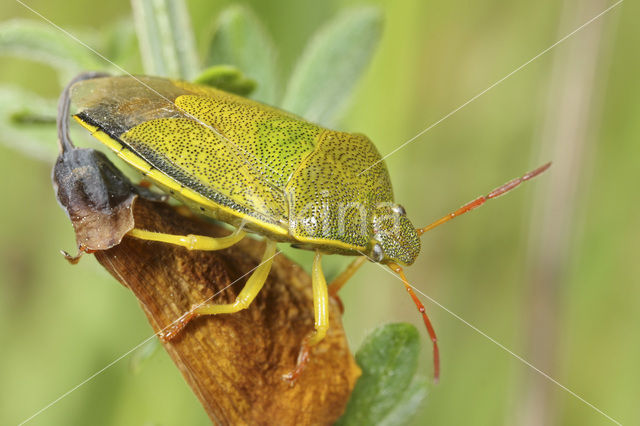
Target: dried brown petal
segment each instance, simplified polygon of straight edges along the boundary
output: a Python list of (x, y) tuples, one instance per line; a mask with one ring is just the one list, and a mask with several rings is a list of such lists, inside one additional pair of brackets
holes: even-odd
[[(310, 278), (300, 267), (281, 255), (277, 255), (266, 285), (249, 309), (233, 314), (201, 317), (191, 321), (178, 337), (164, 345), (214, 422), (221, 424), (333, 424), (342, 413), (360, 371), (350, 353), (341, 323), (339, 306), (334, 300), (331, 304), (331, 328), (326, 339), (313, 349), (311, 361), (296, 383), (291, 387), (281, 376), (294, 368), (302, 339), (313, 329), (313, 308)], [(216, 303), (232, 302), (249, 276), (240, 279), (259, 263), (265, 244), (248, 237), (229, 249), (213, 252), (189, 251), (181, 247), (126, 237), (120, 244), (106, 251), (95, 252), (98, 261), (137, 296), (156, 333), (169, 325), (193, 305), (209, 298)], [(136, 228), (175, 234), (227, 235), (230, 231), (195, 218), (185, 217), (170, 206), (139, 199), (134, 208)]]
[[(332, 424), (341, 416), (360, 372), (349, 350), (341, 324), (339, 304), (333, 300), (330, 308), (331, 328), (327, 336), (313, 351), (311, 360), (293, 387), (281, 378), (295, 367), (302, 339), (313, 329), (314, 317), (310, 278), (302, 269), (279, 254), (263, 289), (249, 308), (239, 313), (196, 318), (174, 339), (163, 344), (213, 421), (219, 424)], [(69, 137), (68, 128), (70, 89), (75, 82), (101, 75), (90, 73), (79, 76), (68, 85), (60, 98), (58, 122), (60, 155), (54, 169), (53, 180), (58, 200), (72, 220), (80, 251), (94, 251), (99, 262), (137, 297), (155, 331), (161, 331), (197, 303), (210, 299), (215, 303), (232, 302), (245, 284), (250, 272), (260, 261), (266, 245), (249, 237), (228, 249), (213, 252), (189, 251), (181, 247), (124, 237), (135, 226), (141, 229), (176, 234), (225, 235), (229, 231), (162, 203), (152, 202), (144, 190), (135, 186), (99, 151), (75, 148)], [(66, 255), (73, 263), (80, 258)]]
[(73, 224), (78, 245), (83, 250), (88, 251), (108, 249), (118, 244), (126, 233), (133, 229), (134, 225), (132, 210), (133, 203), (137, 195), (128, 179), (100, 152), (90, 149), (74, 149), (64, 150), (59, 156), (53, 170), (53, 181), (58, 201), (66, 211)]

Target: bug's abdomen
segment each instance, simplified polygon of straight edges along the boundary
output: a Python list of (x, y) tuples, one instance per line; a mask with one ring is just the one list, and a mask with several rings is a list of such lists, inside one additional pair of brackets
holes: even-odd
[(369, 244), (371, 230), (369, 222), (372, 206), (379, 202), (393, 202), (392, 187), (385, 164), (381, 162), (376, 163), (381, 157), (369, 139), (365, 135), (326, 130), (320, 137), (314, 151), (304, 160), (287, 185), (286, 194), (289, 204), (289, 223), (291, 235), (300, 242), (323, 246), (327, 251), (356, 253), (366, 249)]

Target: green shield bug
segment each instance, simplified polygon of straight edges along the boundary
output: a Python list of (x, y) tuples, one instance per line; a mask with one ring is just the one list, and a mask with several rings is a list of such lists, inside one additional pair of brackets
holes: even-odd
[[(421, 314), (433, 344), (434, 380), (439, 378), (439, 356), (435, 333), (424, 307), (411, 288), (400, 265), (410, 266), (420, 252), (420, 236), (427, 231), (475, 208), (541, 173), (548, 168), (547, 164), (476, 199), (424, 228), (414, 228), (401, 205), (394, 202), (390, 177), (378, 151), (367, 136), (326, 129), (279, 109), (209, 87), (154, 77), (119, 76), (85, 79), (71, 86), (71, 98), (78, 111), (73, 117), (97, 138), (165, 192), (183, 202), (194, 211), (234, 226), (237, 230), (227, 237), (217, 238), (195, 235), (186, 236), (161, 234), (135, 228), (129, 232), (132, 237), (180, 245), (189, 249), (216, 250), (231, 246), (250, 232), (264, 236), (268, 242), (262, 262), (254, 271), (234, 303), (201, 305), (184, 314), (163, 337), (171, 339), (196, 316), (236, 312), (248, 307), (260, 290), (269, 272), (278, 241), (315, 252), (312, 274), (316, 329), (302, 342), (298, 365), (286, 378), (293, 380), (302, 372), (312, 347), (323, 339), (327, 331), (329, 294), (334, 296), (366, 259), (386, 265), (400, 277)], [(327, 287), (320, 259), (324, 253), (357, 256), (353, 263)]]

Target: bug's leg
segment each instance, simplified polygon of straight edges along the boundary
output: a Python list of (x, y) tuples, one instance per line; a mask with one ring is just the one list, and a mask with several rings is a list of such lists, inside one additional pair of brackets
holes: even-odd
[(470, 211), (482, 205), (489, 200), (500, 196), (513, 189), (522, 183), (535, 177), (547, 170), (552, 164), (548, 163), (528, 173), (519, 178), (514, 179), (495, 189), (485, 196), (481, 196), (459, 208), (459, 209), (446, 215), (425, 227), (416, 229), (419, 236), (446, 222), (454, 218)]
[(337, 277), (330, 283), (328, 287), (329, 295), (332, 297), (337, 297), (337, 293), (356, 272), (359, 268), (363, 265), (366, 258), (365, 256), (360, 256), (350, 263), (348, 267)]
[(400, 277), (404, 284), (407, 291), (411, 297), (422, 316), (426, 327), (433, 344), (434, 379), (437, 384), (439, 378), (440, 363), (439, 360), (439, 351), (435, 331), (427, 314), (424, 306), (414, 292), (407, 280), (402, 268), (398, 265), (390, 262), (388, 265), (390, 269)]
[(294, 370), (283, 376), (283, 378), (293, 384), (303, 371), (309, 361), (311, 348), (323, 340), (329, 327), (329, 296), (326, 281), (321, 266), (321, 253), (316, 251), (313, 264), (312, 273), (312, 281), (314, 308), (315, 324), (315, 330), (303, 340), (301, 348), (298, 357), (296, 366)]
[(223, 249), (232, 246), (242, 239), (246, 234), (240, 228), (229, 236), (216, 238), (206, 236), (189, 234), (190, 235), (177, 235), (154, 232), (138, 229), (133, 229), (126, 235), (145, 240), (162, 242), (182, 246), (190, 250), (200, 250), (211, 251)]
[(84, 254), (85, 253), (87, 252), (81, 244), (78, 249), (78, 253), (74, 256), (63, 250), (60, 250), (60, 252), (70, 264), (74, 265), (78, 263)]
[(321, 253), (316, 250), (312, 272), (312, 284), (314, 308), (314, 322), (315, 330), (308, 339), (309, 346), (313, 346), (323, 340), (329, 327), (329, 304), (328, 289), (321, 265)]
[(162, 202), (166, 202), (168, 200), (169, 196), (166, 194), (155, 192), (151, 189), (152, 184), (149, 181), (143, 180), (136, 185), (134, 185), (136, 193), (143, 198), (150, 201)]
[(138, 182), (137, 186), (141, 188), (150, 189), (152, 185), (152, 184), (150, 181), (143, 179)]
[(159, 337), (165, 341), (171, 340), (193, 319), (200, 316), (233, 313), (248, 308), (263, 287), (271, 268), (276, 252), (276, 242), (271, 240), (267, 240), (265, 251), (261, 261), (247, 281), (244, 287), (238, 295), (233, 303), (223, 304), (215, 304), (205, 302), (194, 306), (190, 311), (186, 313), (160, 333)]
[(344, 313), (344, 306), (341, 299), (337, 293), (346, 283), (357, 271), (367, 258), (364, 256), (360, 256), (350, 263), (346, 269), (337, 277), (329, 284), (328, 289), (330, 297), (337, 301), (341, 313)]

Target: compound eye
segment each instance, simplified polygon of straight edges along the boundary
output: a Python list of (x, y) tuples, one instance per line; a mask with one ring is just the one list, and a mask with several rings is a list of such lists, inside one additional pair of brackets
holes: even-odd
[(378, 244), (377, 243), (373, 245), (372, 250), (372, 260), (379, 263), (380, 262), (384, 259), (384, 253), (382, 247)]
[(403, 206), (398, 204), (399, 205), (395, 205), (392, 209), (393, 212), (399, 215), (405, 216), (406, 214), (406, 212)]

